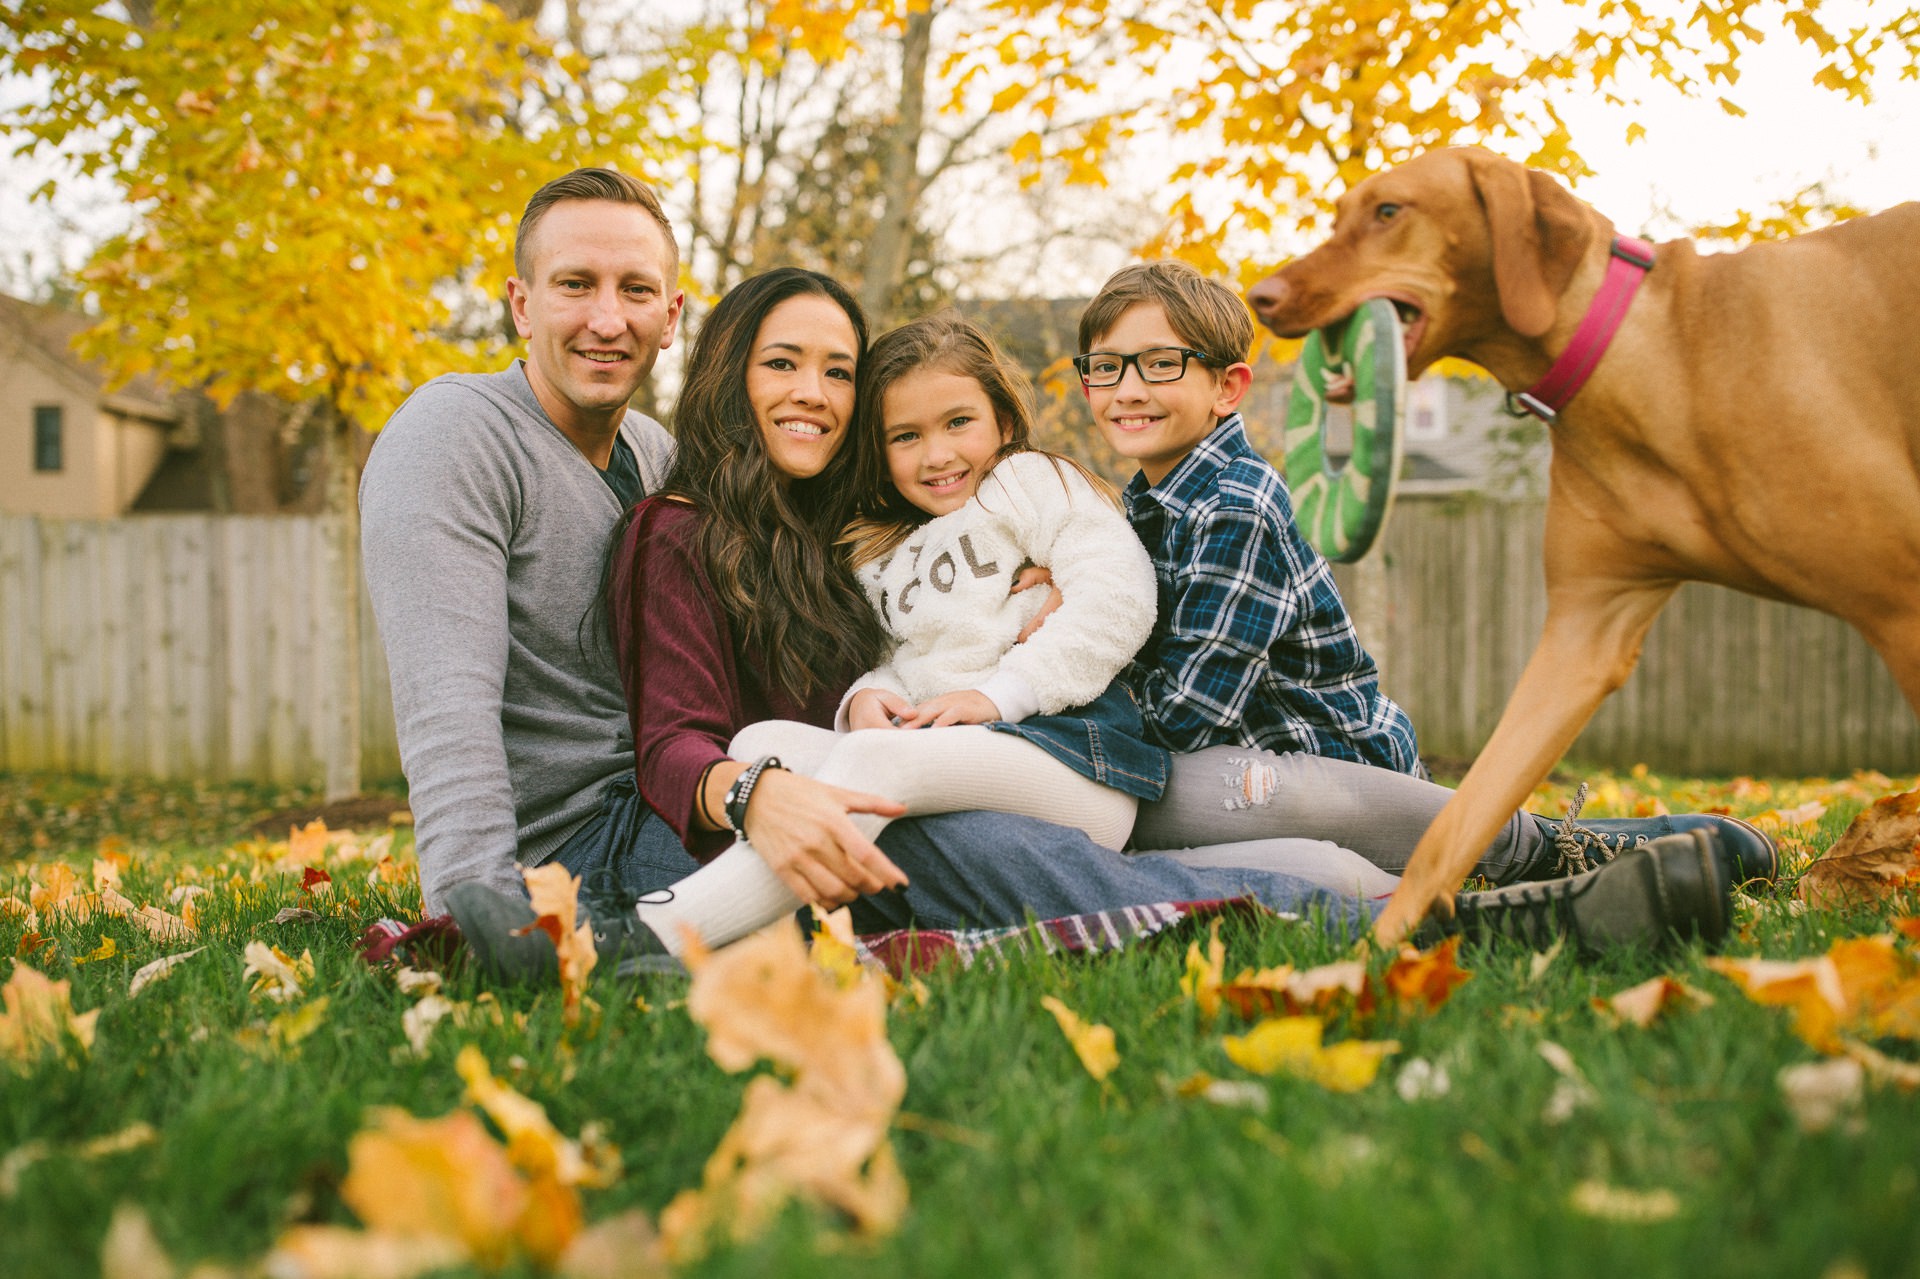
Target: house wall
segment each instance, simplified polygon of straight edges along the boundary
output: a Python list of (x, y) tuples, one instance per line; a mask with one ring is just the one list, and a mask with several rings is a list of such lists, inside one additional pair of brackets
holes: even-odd
[[(164, 427), (102, 411), (97, 391), (82, 387), (77, 379), (61, 376), (49, 362), (0, 333), (0, 514), (33, 515), (63, 518), (108, 518), (124, 513), (160, 463), (166, 448)], [(35, 470), (35, 409), (50, 404), (62, 408), (62, 468), (57, 472)]]

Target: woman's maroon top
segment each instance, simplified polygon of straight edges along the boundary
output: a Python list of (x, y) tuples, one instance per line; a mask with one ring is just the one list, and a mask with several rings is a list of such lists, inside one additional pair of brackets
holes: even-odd
[(780, 718), (829, 728), (853, 671), (829, 672), (823, 687), (804, 703), (771, 686), (759, 661), (738, 651), (729, 623), (694, 548), (695, 534), (704, 516), (688, 503), (655, 496), (640, 503), (614, 556), (610, 620), (635, 744), (637, 784), (642, 797), (675, 830), (690, 853), (704, 863), (732, 841), (729, 832), (702, 832), (694, 825), (699, 781), (709, 766), (728, 757), (726, 747), (735, 733), (751, 723)]

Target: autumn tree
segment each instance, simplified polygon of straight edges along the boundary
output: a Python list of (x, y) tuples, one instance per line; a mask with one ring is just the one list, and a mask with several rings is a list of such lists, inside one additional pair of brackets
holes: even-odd
[(1177, 253), (1212, 271), (1249, 278), (1271, 264), (1236, 261), (1221, 234), (1229, 226), (1256, 234), (1324, 223), (1332, 198), (1361, 176), (1433, 147), (1473, 141), (1572, 179), (1588, 172), (1558, 106), (1577, 93), (1632, 108), (1626, 87), (1630, 67), (1688, 96), (1710, 96), (1738, 114), (1739, 58), (1762, 37), (1756, 22), (1770, 16), (1817, 56), (1816, 84), (1865, 101), (1875, 74), (1916, 75), (1920, 20), (1912, 10), (1862, 9), (1857, 27), (1799, 0), (1706, 0), (1683, 6), (1644, 0), (1177, 0), (988, 0), (994, 19), (959, 56), (973, 68), (999, 67), (1009, 79), (994, 103), (1001, 110), (1025, 107), (1046, 121), (1072, 120), (1072, 128), (1034, 129), (1014, 149), (1030, 171), (1063, 166), (1091, 184), (1105, 181), (1098, 161), (1116, 141), (1155, 130), (1186, 157), (1174, 170), (1164, 230), (1150, 250)]
[[(499, 333), (464, 338), (448, 332), (458, 301), (479, 280), (495, 286), (509, 262), (514, 218), (529, 189), (566, 165), (585, 128), (610, 138), (621, 122), (596, 117), (576, 93), (569, 66), (528, 26), (487, 5), (386, 0), (142, 0), (122, 5), (83, 0), (25, 0), (0, 12), (0, 70), (44, 85), (44, 96), (6, 122), (27, 150), (46, 146), (116, 186), (134, 214), (131, 229), (102, 246), (83, 275), (102, 321), (82, 343), (120, 379), (147, 372), (225, 402), (244, 388), (316, 405), (330, 424), (333, 510), (352, 509), (352, 431), (377, 427), (413, 386), (443, 371), (495, 366), (501, 358)], [(334, 654), (336, 689), (346, 693), (329, 755), (329, 792), (358, 788), (357, 653)], [(342, 608), (357, 609), (351, 520), (343, 520), (339, 564)]]

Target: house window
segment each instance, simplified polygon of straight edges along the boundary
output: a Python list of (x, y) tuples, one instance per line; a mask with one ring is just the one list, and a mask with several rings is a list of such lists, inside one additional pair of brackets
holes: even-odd
[(1433, 442), (1444, 440), (1448, 435), (1446, 380), (1435, 377), (1415, 382), (1408, 387), (1405, 422), (1405, 438), (1411, 442)]
[(63, 407), (58, 405), (39, 405), (34, 408), (34, 466), (36, 471), (57, 472), (63, 470)]

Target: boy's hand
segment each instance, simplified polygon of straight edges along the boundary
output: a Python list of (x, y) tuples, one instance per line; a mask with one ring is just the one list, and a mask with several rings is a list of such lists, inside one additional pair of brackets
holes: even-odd
[(1018, 634), (1014, 643), (1023, 643), (1040, 629), (1049, 615), (1061, 605), (1063, 598), (1058, 588), (1053, 585), (1051, 571), (1036, 565), (1027, 565), (1019, 571), (1009, 593), (1011, 595), (1042, 586), (1047, 588), (1049, 596), (1048, 600)]
[(847, 706), (847, 723), (850, 730), (869, 728), (894, 728), (902, 726), (901, 717), (911, 713), (914, 706), (905, 699), (887, 690), (876, 688), (868, 688), (856, 693)]
[(999, 709), (991, 699), (977, 690), (962, 690), (934, 698), (910, 708), (901, 718), (901, 727), (918, 728), (987, 723), (1002, 718)]

